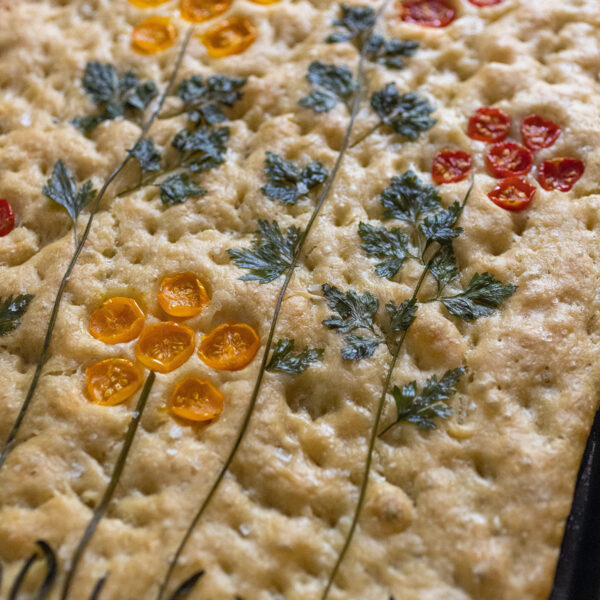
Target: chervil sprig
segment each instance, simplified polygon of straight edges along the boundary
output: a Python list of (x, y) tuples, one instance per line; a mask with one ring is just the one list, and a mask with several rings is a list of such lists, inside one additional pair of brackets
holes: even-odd
[(113, 65), (93, 61), (87, 63), (82, 81), (84, 90), (91, 100), (98, 108), (99, 113), (82, 117), (77, 117), (72, 120), (73, 125), (86, 133), (90, 132), (102, 122), (122, 116), (131, 117), (139, 120), (148, 106), (158, 94), (158, 90), (155, 84), (151, 81), (140, 82), (138, 77), (131, 71), (126, 72), (123, 76), (119, 76), (117, 71)]
[(290, 374), (298, 374), (306, 370), (311, 364), (320, 360), (324, 352), (323, 348), (307, 348), (299, 352), (293, 352), (295, 344), (295, 340), (291, 339), (278, 340), (274, 348), (269, 362), (266, 369), (272, 372), (280, 372)]
[(9, 296), (3, 300), (0, 296), (0, 337), (6, 335), (19, 327), (22, 318), (25, 314), (34, 296), (29, 294), (23, 294), (16, 296)]
[(300, 105), (320, 113), (329, 112), (341, 101), (346, 102), (351, 98), (357, 87), (349, 67), (327, 64), (320, 61), (314, 61), (309, 67), (306, 78), (315, 88), (306, 96), (299, 100)]

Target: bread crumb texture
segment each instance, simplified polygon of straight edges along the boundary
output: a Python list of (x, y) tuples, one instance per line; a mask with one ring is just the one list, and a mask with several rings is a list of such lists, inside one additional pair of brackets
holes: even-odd
[[(474, 272), (488, 271), (519, 290), (495, 315), (467, 325), (432, 303), (419, 312), (393, 378), (400, 385), (464, 365), (469, 369), (452, 401), (455, 414), (427, 433), (411, 425), (398, 427), (377, 442), (365, 509), (330, 599), (401, 600), (543, 600), (549, 593), (580, 459), (598, 401), (600, 340), (599, 299), (600, 165), (600, 4), (594, 0), (508, 0), (484, 10), (462, 0), (453, 0), (458, 18), (448, 28), (434, 29), (402, 23), (392, 1), (383, 15), (382, 33), (421, 43), (403, 71), (376, 69), (368, 84), (373, 91), (394, 80), (401, 92), (417, 90), (435, 105), (437, 124), (413, 143), (381, 130), (348, 151), (329, 199), (313, 229), (283, 307), (276, 338), (295, 338), (298, 347), (326, 348), (323, 360), (297, 376), (268, 372), (247, 435), (227, 476), (178, 562), (174, 580), (181, 581), (201, 568), (207, 573), (189, 598), (262, 600), (318, 598), (345, 537), (358, 496), (373, 416), (389, 356), (382, 345), (369, 361), (343, 361), (340, 355), (341, 336), (320, 324), (331, 313), (318, 289), (325, 282), (400, 302), (409, 296), (417, 278), (409, 268), (393, 281), (377, 277), (357, 234), (358, 223), (382, 219), (379, 196), (391, 178), (411, 168), (429, 182), (433, 157), (441, 148), (461, 148), (474, 155), (474, 190), (461, 221), (466, 233), (454, 245), (465, 284)], [(200, 336), (226, 321), (246, 322), (256, 329), (264, 346), (281, 280), (265, 285), (242, 281), (226, 250), (250, 245), (257, 219), (276, 219), (282, 227), (306, 225), (313, 205), (307, 199), (290, 208), (261, 194), (266, 150), (303, 165), (315, 159), (332, 168), (350, 116), (344, 103), (321, 115), (297, 105), (310, 88), (304, 76), (312, 60), (357, 66), (357, 51), (349, 44), (324, 44), (340, 5), (329, 0), (284, 0), (270, 5), (235, 0), (227, 16), (247, 16), (257, 28), (257, 41), (242, 54), (214, 60), (194, 37), (178, 78), (219, 73), (248, 78), (243, 99), (232, 108), (227, 163), (199, 177), (208, 194), (167, 208), (152, 185), (120, 198), (109, 188), (66, 290), (44, 374), (14, 450), (0, 473), (0, 558), (4, 566), (2, 598), (39, 538), (49, 541), (64, 568), (106, 486), (123, 440), (134, 402), (112, 407), (92, 404), (85, 395), (85, 366), (112, 356), (135, 360), (134, 343), (107, 346), (87, 333), (90, 314), (110, 296), (134, 297), (152, 323), (165, 318), (156, 300), (161, 279), (178, 271), (197, 273), (212, 298), (208, 307), (185, 323)], [(95, 60), (137, 73), (164, 89), (186, 29), (174, 0), (145, 11), (124, 0), (10, 0), (0, 3), (0, 195), (14, 207), (17, 228), (0, 240), (0, 297), (26, 292), (36, 296), (18, 329), (0, 339), (0, 439), (6, 439), (31, 381), (56, 291), (74, 248), (70, 217), (41, 193), (56, 161), (61, 158), (80, 181), (91, 179), (97, 189), (138, 137), (140, 126), (123, 118), (105, 122), (86, 137), (69, 122), (94, 110), (79, 84), (87, 61)], [(194, 354), (178, 371), (158, 376), (117, 491), (79, 567), (71, 597), (87, 599), (98, 577), (111, 573), (101, 599), (154, 598), (171, 555), (228, 453), (248, 403), (261, 360), (239, 371), (213, 371)], [(538, 152), (536, 162), (561, 155), (582, 159), (586, 172), (569, 193), (540, 189), (528, 211), (509, 214), (486, 197), (496, 183), (484, 166), (485, 145), (466, 136), (468, 119), (478, 107), (496, 105), (512, 117), (515, 140), (523, 117), (536, 112), (556, 121), (563, 131), (554, 147)], [(211, 381), (226, 397), (221, 420), (203, 430), (178, 423), (163, 409), (175, 385), (188, 375)], [(162, 53), (141, 56), (130, 49), (131, 29), (149, 15), (171, 16), (179, 31), (178, 43)], [(186, 123), (185, 116), (156, 122), (150, 134), (161, 147)], [(470, 185), (468, 180), (438, 188), (445, 204), (461, 199)], [(376, 124), (366, 101), (355, 125), (356, 136)], [(131, 163), (120, 181), (134, 185), (139, 174)], [(44, 576), (41, 567), (24, 586), (33, 591)]]

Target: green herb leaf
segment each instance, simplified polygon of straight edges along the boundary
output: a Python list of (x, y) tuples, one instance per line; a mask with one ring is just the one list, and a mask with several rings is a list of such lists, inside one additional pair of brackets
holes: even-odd
[(114, 66), (110, 64), (103, 64), (93, 61), (87, 63), (82, 81), (82, 86), (94, 104), (99, 105), (110, 101), (119, 93), (119, 76)]
[(324, 325), (331, 329), (335, 329), (340, 333), (349, 333), (355, 329), (362, 328), (373, 330), (373, 321), (379, 307), (379, 301), (370, 293), (366, 292), (361, 295), (350, 289), (345, 293), (340, 290), (336, 287), (325, 283), (322, 287), (323, 292), (329, 307), (336, 312), (339, 316), (333, 316), (323, 321)]
[(310, 190), (326, 180), (328, 173), (319, 161), (310, 162), (302, 171), (293, 163), (271, 152), (266, 152), (265, 173), (269, 183), (260, 189), (268, 197), (274, 200), (278, 200), (286, 204), (295, 204), (301, 197), (306, 195)]
[(295, 226), (289, 227), (284, 235), (275, 220), (272, 224), (265, 220), (258, 220), (259, 229), (253, 242), (253, 249), (231, 249), (227, 251), (235, 265), (251, 272), (241, 277), (242, 280), (251, 281), (255, 280), (261, 283), (268, 283), (278, 278), (291, 267), (301, 236), (301, 231)]
[(178, 150), (183, 156), (182, 166), (189, 168), (193, 172), (198, 172), (207, 171), (217, 167), (225, 162), (225, 154), (227, 150), (226, 143), (229, 138), (230, 132), (229, 128), (225, 127), (216, 129), (201, 127), (200, 129), (193, 131), (185, 129), (176, 134), (172, 142), (172, 146)]
[(144, 111), (149, 106), (151, 102), (158, 94), (158, 90), (153, 81), (147, 81), (137, 86), (132, 94), (128, 96), (125, 102), (125, 106), (128, 108), (140, 111)]
[(415, 225), (423, 214), (439, 209), (441, 205), (441, 199), (435, 187), (423, 183), (413, 171), (409, 170), (400, 177), (392, 177), (390, 186), (383, 191), (381, 197), (381, 203), (385, 209), (383, 218), (390, 219), (398, 219), (406, 222)]
[(438, 295), (444, 290), (446, 286), (457, 278), (459, 273), (453, 248), (451, 244), (446, 244), (435, 255), (430, 266), (430, 271), (436, 280), (438, 289)]
[(315, 61), (309, 67), (306, 77), (309, 82), (319, 88), (312, 90), (309, 95), (301, 99), (299, 103), (302, 107), (310, 108), (318, 112), (327, 112), (333, 108), (340, 99), (347, 100), (352, 94), (356, 88), (352, 73), (348, 67), (326, 64), (320, 61)]
[(367, 48), (366, 55), (369, 60), (385, 66), (392, 69), (401, 69), (405, 66), (402, 58), (414, 55), (419, 46), (418, 42), (404, 41), (397, 39), (386, 40), (383, 36), (375, 34), (371, 36), (367, 42)]
[(492, 274), (485, 272), (481, 274), (474, 274), (466, 289), (461, 293), (454, 296), (441, 298), (442, 302), (450, 314), (466, 321), (471, 321), (491, 315), (506, 299), (513, 295), (517, 287), (510, 284), (504, 284), (494, 278)]
[(193, 182), (187, 173), (181, 173), (172, 175), (166, 178), (160, 185), (160, 197), (163, 204), (170, 206), (183, 203), (190, 197), (200, 197), (206, 194), (207, 190)]
[(310, 364), (320, 360), (324, 352), (324, 349), (315, 349), (307, 348), (300, 352), (295, 353), (293, 352), (295, 341), (292, 339), (279, 340), (274, 348), (269, 362), (266, 368), (269, 371), (281, 372), (291, 374), (297, 374), (302, 372), (308, 368)]
[(343, 30), (329, 35), (326, 39), (326, 43), (335, 43), (353, 40), (362, 34), (372, 29), (375, 24), (376, 18), (375, 12), (371, 7), (365, 6), (354, 6), (343, 4), (341, 6), (342, 14), (341, 18), (334, 20), (333, 24), (339, 26)]
[(147, 173), (161, 170), (160, 169), (161, 156), (155, 147), (153, 139), (149, 138), (145, 138), (140, 140), (131, 151), (131, 155), (137, 160), (141, 169), (142, 173)]
[(42, 190), (43, 194), (66, 209), (76, 228), (78, 215), (83, 209), (96, 195), (96, 191), (93, 187), (90, 181), (86, 182), (78, 188), (71, 172), (64, 164), (62, 160), (58, 160), (54, 166), (52, 175)]
[(417, 385), (414, 380), (401, 388), (395, 385), (392, 394), (397, 408), (397, 419), (395, 424), (401, 422), (410, 422), (422, 429), (432, 429), (436, 427), (434, 418), (446, 418), (453, 413), (452, 408), (448, 406), (447, 402), (456, 392), (456, 387), (459, 380), (465, 372), (465, 367), (447, 371), (438, 382), (436, 374), (428, 379), (421, 393), (417, 395)]
[(344, 338), (344, 345), (342, 349), (342, 358), (346, 360), (360, 360), (372, 357), (381, 341), (381, 340), (377, 338), (353, 335), (346, 335)]
[(386, 304), (386, 309), (390, 319), (390, 330), (395, 332), (402, 331), (407, 331), (416, 318), (415, 316), (418, 310), (418, 306), (415, 299), (411, 298), (404, 301), (398, 306), (393, 300)]
[(463, 233), (464, 229), (455, 226), (462, 211), (462, 208), (459, 202), (455, 202), (447, 209), (441, 210), (432, 215), (426, 217), (425, 222), (418, 227), (428, 242), (436, 242), (443, 245), (450, 243), (453, 239), (458, 237)]
[(0, 296), (0, 337), (6, 335), (14, 330), (20, 325), (21, 319), (26, 312), (30, 303), (34, 296), (29, 294), (23, 294), (15, 297), (9, 296), (3, 300)]
[(410, 92), (400, 95), (395, 83), (389, 83), (381, 90), (373, 94), (371, 98), (371, 105), (380, 118), (382, 122), (391, 127), (394, 131), (410, 140), (416, 140), (422, 132), (428, 131), (437, 121), (429, 116), (435, 109), (425, 98), (421, 98), (414, 92)]
[(409, 251), (408, 242), (408, 236), (398, 228), (393, 228), (389, 230), (384, 227), (375, 227), (361, 222), (359, 225), (359, 235), (363, 241), (362, 247), (368, 255), (384, 260), (380, 263), (376, 265), (376, 274), (382, 277), (391, 278), (397, 274), (406, 259), (412, 256)]

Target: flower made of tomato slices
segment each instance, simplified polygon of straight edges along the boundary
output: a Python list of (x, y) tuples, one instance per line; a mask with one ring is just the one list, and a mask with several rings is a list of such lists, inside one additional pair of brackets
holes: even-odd
[(202, 338), (198, 352), (199, 358), (207, 365), (218, 370), (236, 371), (242, 369), (248, 365), (256, 355), (260, 346), (260, 340), (254, 329), (249, 325), (241, 323), (226, 323), (219, 326), (206, 336)]
[(245, 18), (241, 17), (233, 17), (217, 24), (204, 33), (200, 38), (207, 50), (208, 54), (211, 58), (221, 58), (242, 53), (254, 43), (257, 35), (257, 31), (252, 22)]
[(106, 406), (113, 406), (124, 402), (133, 396), (142, 384), (142, 375), (134, 363), (128, 360), (120, 358), (111, 358), (89, 365), (86, 369), (86, 385), (89, 398), (95, 403)]
[(187, 377), (177, 384), (172, 394), (168, 404), (169, 411), (176, 417), (187, 421), (198, 422), (210, 421), (216, 418), (223, 412), (224, 395), (218, 390), (208, 381), (195, 377)]
[(177, 28), (168, 17), (153, 16), (148, 18), (134, 28), (132, 32), (131, 39), (132, 48), (136, 51), (143, 54), (153, 54), (170, 48), (175, 42), (177, 35)]
[(183, 325), (173, 322), (160, 322), (149, 326), (143, 331), (138, 340), (135, 350), (138, 361), (151, 370), (161, 373), (169, 373), (185, 363), (193, 353), (195, 346), (195, 334), (193, 330)]
[(101, 307), (95, 310), (90, 316), (89, 333), (97, 339), (107, 344), (115, 344), (128, 342), (138, 337), (143, 328), (145, 320), (144, 314), (134, 299), (125, 297), (113, 297), (104, 302)]
[(448, 26), (456, 17), (456, 11), (448, 0), (405, 0), (400, 2), (398, 7), (400, 18), (404, 21), (408, 23), (434, 28), (440, 28)]
[(210, 300), (209, 296), (204, 286), (198, 277), (193, 272), (184, 272), (163, 278), (158, 295), (158, 301), (164, 312), (171, 316), (181, 318), (188, 318), (196, 316), (209, 304)]

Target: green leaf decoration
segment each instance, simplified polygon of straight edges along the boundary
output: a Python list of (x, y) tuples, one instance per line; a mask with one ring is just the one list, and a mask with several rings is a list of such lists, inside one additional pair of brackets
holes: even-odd
[(121, 78), (113, 65), (92, 61), (87, 63), (82, 80), (82, 86), (92, 102), (100, 109), (97, 114), (81, 117), (77, 117), (72, 120), (73, 125), (86, 133), (90, 132), (101, 123), (130, 113), (135, 116), (141, 115), (158, 94), (158, 90), (155, 84), (151, 81), (140, 83), (138, 78), (133, 72), (127, 72)]
[(413, 92), (400, 94), (395, 83), (389, 83), (382, 89), (371, 96), (371, 106), (378, 115), (383, 123), (389, 126), (398, 134), (412, 141), (416, 140), (420, 134), (428, 130), (435, 125), (436, 120), (428, 116), (436, 110), (426, 99)]
[(137, 160), (143, 174), (153, 172), (159, 171), (161, 164), (161, 156), (155, 146), (153, 139), (149, 138), (145, 138), (140, 140), (131, 151), (131, 155)]
[(455, 226), (462, 211), (461, 206), (459, 202), (455, 202), (447, 209), (441, 210), (432, 215), (426, 217), (424, 223), (420, 225), (419, 229), (428, 242), (436, 242), (443, 245), (450, 243), (454, 239), (460, 236), (464, 229)]
[(351, 334), (344, 336), (344, 345), (342, 348), (342, 358), (346, 360), (360, 360), (372, 357), (381, 341), (382, 340), (372, 337), (359, 336)]
[(494, 278), (492, 274), (485, 272), (481, 274), (474, 274), (466, 289), (462, 292), (454, 296), (441, 298), (442, 302), (450, 314), (466, 321), (473, 321), (481, 317), (486, 317), (492, 314), (504, 301), (515, 293), (517, 287), (511, 284), (504, 284)]
[(75, 242), (77, 246), (77, 240), (76, 229), (78, 216), (85, 207), (96, 195), (96, 191), (93, 187), (90, 181), (86, 182), (78, 188), (72, 173), (64, 164), (62, 160), (58, 160), (55, 165), (51, 177), (41, 191), (43, 194), (66, 209), (74, 224), (75, 230)]
[(437, 283), (438, 295), (447, 287), (447, 285), (458, 278), (459, 272), (453, 248), (451, 244), (445, 244), (434, 257), (430, 266), (430, 271)]
[(421, 393), (417, 393), (417, 384), (414, 380), (401, 388), (394, 386), (392, 394), (397, 410), (397, 418), (395, 424), (402, 422), (408, 422), (416, 425), (422, 429), (432, 429), (436, 427), (434, 419), (439, 418), (446, 418), (453, 414), (453, 410), (447, 403), (456, 392), (456, 387), (460, 379), (465, 372), (465, 367), (447, 371), (438, 382), (436, 374), (428, 379)]
[(231, 249), (227, 251), (238, 268), (248, 269), (250, 272), (241, 277), (242, 280), (268, 283), (276, 279), (290, 269), (301, 238), (301, 230), (294, 226), (289, 227), (284, 235), (275, 220), (271, 224), (266, 220), (259, 220), (255, 239), (251, 249)]
[(414, 55), (420, 45), (416, 42), (408, 41), (404, 41), (397, 39), (392, 39), (386, 40), (383, 36), (375, 34), (371, 36), (367, 42), (366, 56), (371, 61), (391, 69), (400, 69), (404, 68), (405, 64), (403, 59)]
[(274, 348), (269, 362), (266, 368), (268, 371), (292, 374), (298, 374), (306, 370), (311, 364), (320, 360), (325, 350), (320, 348), (315, 349), (307, 348), (299, 352), (293, 353), (295, 340), (291, 339), (284, 339), (278, 341)]
[(384, 227), (375, 227), (361, 222), (359, 225), (359, 234), (363, 242), (361, 245), (368, 255), (382, 260), (375, 268), (376, 273), (381, 277), (392, 278), (397, 274), (406, 259), (412, 256), (409, 250), (409, 243), (408, 236), (398, 228), (393, 228), (389, 230)]
[(271, 199), (280, 201), (285, 204), (292, 205), (314, 188), (326, 180), (328, 175), (327, 171), (320, 162), (316, 161), (311, 162), (302, 170), (292, 163), (271, 152), (266, 152), (265, 174), (269, 183), (261, 188), (262, 193)]
[(386, 308), (390, 321), (390, 330), (396, 332), (403, 331), (407, 331), (414, 321), (415, 320), (418, 307), (416, 300), (412, 298), (402, 302), (399, 306), (395, 302), (391, 301), (386, 304)]
[(409, 170), (399, 177), (393, 177), (389, 186), (381, 193), (381, 203), (384, 208), (384, 219), (397, 219), (415, 225), (422, 215), (437, 210), (441, 207), (441, 199), (435, 187), (423, 183), (413, 171)]
[(207, 190), (193, 182), (187, 173), (181, 173), (172, 175), (166, 178), (160, 185), (160, 197), (163, 204), (169, 206), (184, 203), (189, 197), (200, 197), (206, 194)]
[(345, 66), (338, 66), (324, 63), (320, 61), (315, 61), (309, 67), (306, 77), (309, 82), (317, 88), (299, 101), (300, 105), (306, 108), (310, 108), (317, 112), (327, 112), (333, 108), (340, 100), (346, 100), (351, 97), (356, 88), (351, 70)]
[(334, 20), (333, 24), (340, 27), (340, 31), (333, 33), (326, 38), (326, 43), (336, 43), (354, 40), (356, 38), (372, 29), (375, 24), (376, 18), (375, 12), (372, 7), (366, 6), (354, 6), (343, 4), (340, 6), (342, 13), (341, 18)]
[(356, 329), (361, 328), (373, 330), (374, 324), (374, 318), (379, 306), (379, 301), (370, 293), (366, 292), (361, 295), (351, 289), (344, 293), (336, 287), (325, 283), (322, 287), (324, 295), (327, 300), (328, 306), (338, 314), (338, 316), (333, 316), (323, 321), (323, 324), (330, 329), (334, 329), (343, 334), (348, 333)]
[(201, 172), (210, 170), (219, 166), (225, 162), (225, 154), (227, 150), (226, 143), (229, 139), (230, 131), (227, 127), (212, 129), (206, 127), (202, 127), (197, 130), (192, 131), (185, 129), (176, 134), (172, 142), (172, 146), (183, 155), (181, 165), (193, 172)]

